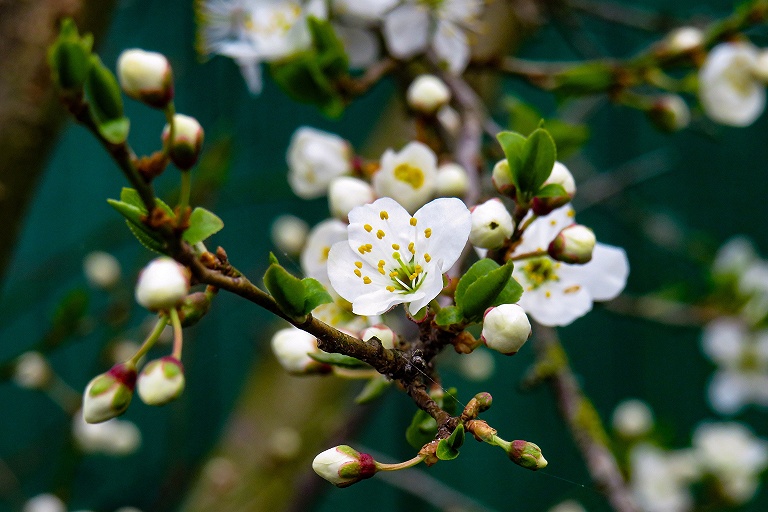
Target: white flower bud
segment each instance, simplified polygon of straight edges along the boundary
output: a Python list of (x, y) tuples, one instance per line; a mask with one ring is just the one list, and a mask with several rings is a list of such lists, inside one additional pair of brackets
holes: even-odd
[(302, 445), (302, 440), (300, 431), (295, 428), (289, 427), (281, 427), (272, 431), (268, 439), (269, 449), (271, 455), (279, 459), (286, 461), (292, 460), (299, 455)]
[(515, 304), (502, 304), (502, 305), (490, 308), (485, 312), (481, 337), (482, 341), (490, 348), (506, 355), (515, 355), (530, 336), (532, 331), (530, 323), (523, 308)]
[(413, 213), (433, 198), (436, 188), (437, 158), (434, 152), (426, 145), (420, 142), (411, 142), (397, 153), (389, 149), (382, 155), (380, 168), (373, 177), (373, 186), (377, 197), (389, 197), (394, 199), (402, 205), (408, 212)]
[(137, 370), (132, 364), (124, 363), (113, 366), (109, 371), (98, 376), (91, 380), (84, 391), (83, 404), (83, 418), (89, 423), (100, 423), (123, 414), (130, 404), (136, 381)]
[(762, 49), (758, 54), (753, 65), (752, 71), (755, 78), (765, 83), (768, 83), (768, 50)]
[(288, 180), (292, 190), (298, 196), (305, 199), (315, 198), (324, 195), (333, 179), (343, 175), (350, 174), (352, 170), (352, 151), (348, 142), (337, 135), (307, 127), (300, 127), (292, 136), (287, 153), (287, 162), (289, 167)]
[(596, 238), (593, 231), (589, 228), (585, 226), (577, 224), (573, 224), (562, 229), (548, 247), (548, 253), (553, 259), (567, 263), (578, 264), (583, 264), (588, 262), (592, 259), (592, 255), (596, 242)]
[(394, 345), (397, 340), (397, 337), (393, 330), (385, 325), (377, 324), (367, 328), (362, 332), (361, 337), (362, 341), (367, 341), (374, 337), (378, 338), (385, 349), (393, 349)]
[(406, 94), (408, 105), (413, 109), (426, 114), (433, 114), (450, 101), (451, 96), (450, 91), (445, 83), (439, 78), (433, 75), (425, 74), (416, 78), (410, 85)]
[(639, 438), (649, 433), (653, 427), (654, 423), (652, 411), (646, 403), (640, 400), (634, 399), (622, 401), (615, 409), (612, 416), (612, 424), (613, 428), (617, 433), (626, 438)]
[(119, 281), (121, 274), (121, 267), (117, 259), (112, 255), (106, 252), (100, 251), (93, 251), (86, 256), (83, 262), (83, 267), (86, 278), (91, 285), (97, 288), (104, 289), (112, 288)]
[(359, 206), (373, 202), (375, 198), (373, 188), (366, 182), (356, 178), (343, 176), (335, 179), (331, 182), (328, 195), (329, 203), (329, 209), (332, 215), (343, 221), (347, 221), (347, 216), (352, 209)]
[(192, 168), (197, 161), (201, 151), (204, 138), (204, 132), (199, 122), (193, 117), (181, 114), (175, 114), (173, 117), (174, 131), (173, 141), (169, 142), (170, 130), (170, 125), (166, 124), (162, 133), (162, 142), (167, 145), (170, 144), (169, 155), (173, 163), (182, 170), (188, 170)]
[(172, 356), (167, 356), (148, 363), (142, 370), (138, 378), (137, 389), (139, 395), (143, 402), (149, 405), (163, 405), (172, 401), (179, 397), (185, 388), (185, 379), (183, 365), (179, 360)]
[(53, 375), (49, 364), (45, 357), (39, 352), (35, 351), (28, 351), (17, 358), (15, 362), (12, 378), (15, 383), (21, 387), (29, 389), (43, 389), (47, 387)]
[(46, 493), (47, 494), (40, 494), (32, 498), (25, 503), (22, 512), (66, 512), (67, 510), (66, 506), (62, 500), (55, 495)]
[(467, 191), (469, 178), (466, 170), (460, 164), (450, 162), (439, 166), (436, 177), (437, 195), (443, 197), (455, 196), (456, 197), (461, 197), (465, 195)]
[(665, 49), (669, 52), (675, 54), (680, 54), (689, 53), (696, 49), (701, 48), (704, 41), (704, 34), (700, 29), (690, 26), (684, 26), (675, 29), (669, 33), (665, 39)]
[(462, 125), (462, 120), (460, 114), (453, 108), (449, 105), (445, 105), (437, 111), (437, 119), (439, 123), (448, 134), (454, 137), (457, 137)]
[(172, 308), (182, 301), (189, 291), (190, 284), (189, 279), (189, 273), (187, 269), (169, 257), (159, 257), (150, 262), (142, 271), (139, 276), (135, 292), (135, 298), (139, 304), (152, 311)]
[(122, 52), (118, 59), (117, 72), (120, 84), (124, 92), (129, 96), (156, 108), (164, 108), (173, 97), (173, 81), (171, 67), (166, 57), (159, 53), (146, 51), (139, 49), (130, 49)]
[(550, 174), (543, 186), (553, 184), (560, 185), (565, 191), (566, 195), (562, 196), (534, 197), (532, 207), (535, 214), (542, 216), (547, 215), (556, 209), (568, 203), (574, 197), (576, 190), (575, 180), (570, 172), (564, 164), (556, 161)]
[(501, 193), (514, 198), (515, 194), (515, 187), (513, 182), (512, 175), (508, 160), (506, 158), (497, 162), (494, 167), (492, 173), (492, 181), (496, 189)]
[(494, 198), (471, 208), (471, 217), (472, 225), (469, 237), (469, 241), (473, 246), (486, 249), (495, 249), (501, 247), (505, 241), (514, 233), (514, 222), (510, 214), (502, 202), (498, 199)]
[(358, 452), (347, 445), (341, 445), (322, 452), (315, 457), (312, 464), (313, 470), (321, 477), (340, 488), (349, 486), (359, 481), (372, 477), (377, 471), (376, 462), (370, 455)]
[(652, 106), (647, 112), (649, 117), (656, 127), (665, 132), (674, 132), (685, 128), (689, 125), (691, 116), (689, 108), (687, 104), (680, 96), (673, 94), (667, 94), (659, 97), (655, 100)]
[(303, 247), (306, 241), (309, 230), (309, 226), (304, 220), (292, 215), (285, 214), (278, 217), (274, 220), (271, 229), (271, 238), (274, 245), (281, 251), (291, 256), (295, 256), (301, 253)]
[(289, 373), (297, 375), (304, 375), (316, 373), (329, 373), (330, 367), (311, 358), (308, 354), (320, 352), (317, 346), (317, 341), (314, 336), (299, 329), (292, 327), (277, 331), (271, 341), (272, 350), (279, 363)]
[(134, 453), (139, 447), (141, 443), (141, 432), (133, 422), (114, 418), (99, 424), (86, 423), (81, 410), (74, 415), (72, 430), (74, 439), (81, 450), (87, 453), (100, 453), (113, 456), (124, 456)]

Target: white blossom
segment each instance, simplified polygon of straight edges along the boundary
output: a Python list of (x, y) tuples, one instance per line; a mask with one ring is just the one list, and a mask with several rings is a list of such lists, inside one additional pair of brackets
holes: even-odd
[(422, 207), (412, 216), (392, 198), (381, 198), (373, 203), (356, 208), (349, 213), (348, 241), (335, 243), (328, 256), (328, 275), (334, 288), (339, 295), (352, 303), (354, 313), (364, 315), (378, 315), (401, 303), (408, 303), (411, 314), (415, 314), (439, 294), (443, 287), (442, 274), (450, 268), (460, 255), (467, 241), (471, 225), (470, 214), (462, 202), (455, 198), (439, 198)]
[(370, 184), (357, 178), (344, 176), (335, 179), (331, 182), (328, 193), (329, 207), (331, 214), (340, 219), (346, 221), (349, 213), (353, 208), (372, 202), (375, 198), (373, 189)]
[(462, 165), (452, 162), (439, 165), (436, 177), (436, 191), (438, 196), (443, 197), (447, 197), (451, 196), (458, 197), (463, 197), (467, 191), (469, 183), (469, 178), (466, 170)]
[(190, 282), (189, 270), (169, 257), (158, 257), (149, 263), (140, 273), (135, 291), (135, 298), (139, 304), (153, 311), (174, 308), (189, 292)]
[(348, 142), (337, 135), (308, 127), (300, 127), (292, 136), (287, 153), (287, 162), (289, 167), (288, 180), (293, 192), (298, 196), (305, 199), (309, 199), (325, 195), (331, 182), (338, 177), (352, 172), (352, 151)]
[(368, 327), (362, 332), (360, 337), (363, 341), (367, 341), (374, 337), (377, 338), (385, 349), (393, 349), (396, 341), (397, 337), (393, 330), (385, 325), (379, 324)]
[(139, 375), (137, 383), (137, 391), (143, 402), (149, 405), (163, 405), (178, 398), (185, 388), (185, 379), (183, 366), (179, 360), (171, 356), (167, 356), (160, 359), (153, 360), (146, 364)]
[(40, 352), (34, 351), (28, 351), (19, 356), (15, 361), (13, 370), (12, 379), (18, 386), (28, 389), (43, 389), (47, 387), (53, 376), (52, 370), (46, 358)]
[(312, 464), (313, 470), (321, 477), (339, 487), (345, 487), (364, 479), (373, 476), (377, 470), (375, 460), (369, 455), (360, 453), (348, 446), (342, 445), (324, 451), (316, 456)]
[(128, 96), (158, 108), (162, 108), (173, 98), (173, 87), (171, 66), (165, 56), (156, 52), (149, 52), (139, 49), (129, 49), (122, 52), (118, 58), (117, 67), (117, 75), (122, 89)]
[(173, 117), (173, 140), (170, 142), (170, 124), (166, 124), (162, 133), (162, 138), (163, 142), (169, 149), (169, 154), (174, 164), (183, 170), (189, 170), (196, 162), (201, 151), (204, 137), (204, 130), (198, 121), (193, 117), (176, 113)]
[(22, 512), (66, 512), (67, 509), (65, 504), (60, 498), (53, 494), (46, 493), (37, 495), (32, 498), (25, 503), (22, 509)]
[(373, 177), (373, 185), (376, 195), (380, 197), (389, 197), (394, 199), (411, 213), (432, 199), (436, 189), (437, 158), (434, 152), (427, 146), (420, 142), (410, 142), (399, 153), (389, 149), (382, 155), (380, 168)]
[(631, 484), (631, 489), (639, 507), (644, 512), (686, 512), (692, 509), (693, 501), (688, 485), (698, 476), (689, 468), (690, 464), (686, 464), (687, 456), (679, 457), (673, 453), (667, 453), (656, 447), (643, 443), (633, 448), (630, 454)]
[(324, 372), (327, 370), (327, 366), (311, 358), (308, 354), (321, 352), (317, 346), (317, 340), (313, 335), (294, 327), (288, 327), (290, 328), (282, 329), (275, 333), (271, 341), (271, 346), (273, 353), (282, 367), (289, 373), (297, 375), (302, 375), (311, 373)]
[(304, 220), (292, 215), (285, 214), (279, 216), (273, 221), (270, 232), (272, 243), (281, 251), (291, 256), (295, 256), (301, 253), (307, 238), (309, 231), (309, 226)]
[(86, 256), (83, 261), (83, 268), (86, 278), (91, 285), (97, 288), (104, 289), (109, 289), (119, 282), (121, 274), (121, 267), (119, 261), (112, 255), (103, 251), (93, 251)]

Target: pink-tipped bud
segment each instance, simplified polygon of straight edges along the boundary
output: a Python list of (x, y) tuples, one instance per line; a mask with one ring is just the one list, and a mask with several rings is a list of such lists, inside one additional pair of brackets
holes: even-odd
[(170, 144), (169, 149), (169, 155), (172, 161), (179, 169), (188, 170), (192, 168), (197, 161), (201, 151), (204, 138), (204, 132), (200, 124), (195, 118), (181, 114), (175, 114), (173, 117), (174, 131), (173, 141), (169, 142), (170, 132), (170, 125), (166, 124), (162, 133), (162, 142), (167, 145)]
[(170, 64), (165, 56), (156, 52), (149, 52), (139, 49), (130, 49), (122, 52), (118, 59), (117, 72), (120, 84), (124, 92), (130, 97), (156, 108), (163, 108), (172, 100), (174, 93), (172, 72)]
[(563, 229), (550, 244), (548, 248), (549, 255), (555, 260), (567, 263), (576, 264), (583, 264), (588, 262), (592, 259), (592, 255), (596, 242), (596, 238), (593, 231), (584, 225), (574, 224)]
[(179, 397), (185, 388), (185, 379), (183, 365), (179, 360), (172, 356), (168, 356), (152, 361), (145, 365), (138, 379), (137, 391), (142, 401), (148, 405), (163, 405), (172, 401)]
[(85, 390), (83, 400), (83, 417), (87, 423), (100, 423), (122, 414), (126, 411), (132, 398), (137, 378), (137, 372), (135, 366), (130, 363), (122, 363), (112, 367), (109, 371), (98, 376), (91, 380)]
[(346, 487), (365, 479), (372, 477), (377, 471), (376, 461), (369, 454), (361, 453), (346, 445), (341, 445), (322, 452), (315, 457), (312, 464), (313, 470), (321, 477), (340, 488)]
[(481, 338), (484, 343), (490, 348), (506, 355), (515, 355), (531, 335), (531, 325), (523, 308), (516, 304), (502, 304), (502, 305), (490, 308), (485, 312)]
[(141, 272), (136, 286), (135, 295), (137, 302), (151, 311), (164, 310), (176, 307), (186, 296), (189, 291), (190, 283), (189, 271), (172, 259), (167, 257), (159, 257), (148, 264)]
[(366, 328), (361, 334), (361, 339), (366, 342), (375, 336), (381, 343), (384, 348), (389, 349), (393, 349), (396, 341), (397, 341), (397, 337), (393, 330), (386, 326), (381, 324), (379, 324)]
[(515, 440), (510, 443), (507, 453), (509, 457), (513, 462), (522, 467), (534, 471), (545, 468), (548, 464), (542, 454), (541, 450), (536, 444), (522, 440)]

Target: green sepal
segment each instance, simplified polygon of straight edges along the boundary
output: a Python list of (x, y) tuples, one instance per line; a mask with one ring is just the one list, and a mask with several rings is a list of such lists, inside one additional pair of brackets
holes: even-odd
[(92, 34), (86, 34), (81, 37), (74, 22), (71, 18), (67, 18), (62, 21), (58, 37), (51, 45), (48, 50), (47, 57), (52, 76), (52, 80), (57, 86), (62, 94), (69, 97), (76, 97), (81, 95), (87, 78), (90, 65), (90, 55), (93, 42)]
[(559, 197), (568, 196), (568, 194), (562, 185), (554, 183), (550, 183), (540, 188), (536, 194), (536, 197), (544, 198), (555, 197)]
[(305, 289), (304, 285), (300, 279), (292, 275), (278, 263), (274, 255), (270, 252), (270, 259), (271, 263), (264, 275), (263, 280), (267, 289), (276, 302), (280, 309), (290, 316), (296, 318), (302, 318), (307, 315), (304, 311), (305, 297)]
[(123, 102), (120, 88), (116, 78), (112, 72), (105, 67), (97, 55), (91, 55), (89, 68), (85, 86), (90, 101), (89, 105), (92, 115), (101, 135), (105, 137), (111, 144), (122, 144), (127, 138), (130, 124), (123, 114)]
[(522, 288), (511, 276), (513, 268), (513, 262), (507, 262), (504, 266), (500, 266), (492, 260), (486, 258), (475, 263), (464, 275), (458, 283), (455, 294), (456, 305), (462, 310), (465, 317), (471, 321), (479, 321), (487, 308), (503, 303), (513, 303), (517, 301), (522, 293)]
[(224, 227), (224, 223), (218, 216), (206, 209), (197, 206), (192, 212), (189, 218), (189, 226), (184, 232), (182, 238), (191, 245), (201, 242), (219, 231)]
[(361, 405), (369, 403), (381, 396), (384, 392), (390, 388), (392, 381), (382, 375), (378, 375), (369, 380), (354, 400), (356, 404)]
[(415, 413), (409, 426), (406, 431), (406, 441), (415, 449), (420, 449), (426, 444), (433, 440), (437, 432), (437, 425), (436, 420), (424, 411), (420, 409)]
[(447, 306), (440, 310), (435, 317), (434, 322), (440, 327), (446, 328), (455, 325), (459, 325), (464, 323), (464, 315), (461, 309), (456, 306)]
[(335, 366), (352, 369), (370, 368), (370, 366), (356, 358), (342, 354), (336, 353), (319, 352), (315, 353), (308, 353), (307, 355), (316, 361), (330, 365)]
[(307, 277), (301, 280), (304, 285), (304, 295), (305, 299), (304, 306), (304, 313), (308, 314), (320, 305), (333, 302), (333, 298), (322, 284), (316, 279)]
[(465, 437), (464, 425), (460, 423), (453, 432), (447, 439), (443, 439), (439, 441), (436, 451), (436, 456), (441, 460), (452, 460), (458, 457), (459, 453), (459, 449), (463, 444)]

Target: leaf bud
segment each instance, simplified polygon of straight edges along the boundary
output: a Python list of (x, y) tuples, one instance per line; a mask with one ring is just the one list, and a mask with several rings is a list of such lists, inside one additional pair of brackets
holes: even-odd
[(330, 366), (310, 358), (309, 353), (316, 353), (320, 351), (317, 346), (317, 339), (312, 335), (294, 327), (290, 327), (276, 332), (271, 341), (271, 348), (280, 365), (289, 373), (296, 375), (305, 375), (331, 372)]
[(357, 178), (344, 176), (333, 179), (329, 187), (328, 197), (329, 203), (329, 209), (332, 215), (341, 220), (347, 222), (349, 212), (356, 207), (364, 205), (373, 202), (375, 198), (373, 189), (370, 184)]
[(484, 315), (481, 339), (488, 347), (506, 355), (515, 355), (531, 335), (531, 325), (523, 308), (516, 304), (503, 304), (487, 309)]
[(686, 103), (680, 96), (673, 94), (666, 94), (657, 98), (646, 112), (652, 123), (660, 130), (669, 133), (675, 132), (685, 128), (689, 125), (691, 116), (689, 107)]
[(48, 50), (48, 61), (52, 74), (52, 80), (57, 86), (62, 97), (66, 99), (79, 99), (82, 95), (90, 64), (90, 55), (93, 39), (91, 35), (87, 34), (81, 37), (73, 20), (68, 18), (62, 21), (60, 32), (56, 40)]
[(471, 229), (469, 237), (469, 241), (473, 246), (486, 249), (495, 249), (501, 247), (504, 243), (514, 232), (514, 222), (509, 212), (502, 202), (496, 197), (485, 202), (470, 209), (471, 213)]
[(361, 334), (361, 339), (364, 341), (369, 341), (373, 336), (377, 338), (385, 349), (393, 349), (397, 340), (397, 337), (393, 330), (385, 325), (378, 324), (366, 328)]
[(485, 442), (491, 444), (496, 444), (496, 438), (497, 430), (489, 426), (485, 421), (479, 420), (470, 420), (465, 423), (467, 431), (473, 434), (476, 440), (480, 442)]
[(156, 52), (150, 52), (139, 49), (130, 49), (122, 52), (118, 59), (117, 70), (121, 87), (127, 95), (152, 107), (162, 109), (172, 100), (174, 93), (172, 72), (170, 64), (165, 56)]
[(204, 136), (204, 132), (199, 122), (193, 117), (181, 114), (174, 114), (173, 119), (174, 128), (173, 141), (169, 142), (170, 132), (170, 124), (166, 124), (162, 133), (162, 140), (165, 145), (169, 145), (169, 155), (173, 163), (181, 170), (188, 170), (192, 168), (197, 161), (202, 148)]
[(208, 313), (211, 303), (210, 297), (204, 292), (196, 292), (186, 296), (182, 302), (179, 309), (179, 314), (182, 327), (189, 327), (194, 325)]
[(15, 361), (13, 370), (12, 379), (18, 386), (28, 389), (45, 389), (49, 384), (53, 375), (52, 371), (48, 362), (44, 356), (39, 352), (35, 351), (28, 351), (19, 356)]
[(439, 78), (433, 75), (427, 74), (423, 74), (416, 78), (410, 85), (406, 94), (406, 98), (409, 106), (416, 111), (426, 114), (433, 114), (450, 101), (451, 97), (450, 91), (445, 83)]
[(545, 468), (548, 464), (542, 454), (541, 450), (536, 444), (522, 440), (515, 440), (510, 443), (507, 449), (507, 453), (510, 459), (516, 464), (524, 468), (534, 471)]
[(142, 401), (148, 405), (164, 405), (178, 398), (184, 390), (185, 384), (185, 379), (183, 365), (178, 359), (172, 356), (167, 356), (150, 362), (144, 366), (138, 378), (137, 390)]
[(553, 184), (560, 185), (566, 192), (566, 196), (556, 196), (534, 197), (532, 204), (533, 211), (538, 215), (542, 216), (550, 213), (554, 210), (570, 202), (573, 198), (576, 192), (576, 187), (574, 178), (566, 166), (560, 162), (556, 161), (550, 174), (546, 181), (543, 183), (542, 187)]
[(189, 291), (190, 283), (189, 271), (184, 267), (169, 257), (159, 257), (150, 262), (140, 273), (135, 292), (135, 298), (139, 304), (152, 311), (169, 309), (178, 305), (186, 296)]
[(588, 227), (578, 224), (573, 224), (562, 229), (548, 247), (548, 253), (555, 260), (567, 263), (576, 264), (583, 264), (589, 262), (592, 258), (592, 253), (596, 243), (596, 238), (593, 231)]
[(361, 453), (346, 445), (341, 445), (322, 452), (315, 457), (312, 464), (313, 470), (321, 477), (340, 488), (347, 487), (362, 480), (372, 477), (378, 470), (375, 460), (369, 454)]
[(462, 197), (466, 194), (468, 186), (468, 177), (467, 172), (463, 166), (453, 162), (449, 162), (439, 166), (436, 177), (437, 195), (443, 197)]
[(494, 166), (492, 173), (492, 181), (497, 191), (509, 197), (514, 198), (516, 195), (516, 191), (510, 166), (508, 161), (506, 158), (497, 162)]
[(83, 400), (83, 417), (87, 423), (101, 423), (124, 413), (129, 406), (136, 383), (137, 373), (135, 366), (130, 363), (122, 363), (114, 366), (107, 372), (92, 379), (86, 387)]

